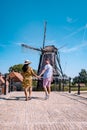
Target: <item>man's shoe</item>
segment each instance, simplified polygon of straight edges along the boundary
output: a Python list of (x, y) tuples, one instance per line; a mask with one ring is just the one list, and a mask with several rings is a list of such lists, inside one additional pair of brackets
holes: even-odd
[(46, 95), (45, 98), (46, 101), (49, 97), (49, 95)]

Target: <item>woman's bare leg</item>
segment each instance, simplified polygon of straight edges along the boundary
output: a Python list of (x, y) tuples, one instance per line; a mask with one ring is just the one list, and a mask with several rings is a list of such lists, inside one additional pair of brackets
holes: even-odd
[(32, 87), (30, 87), (29, 90), (29, 97), (31, 97), (32, 91)]
[(25, 93), (26, 101), (28, 100), (27, 88), (25, 88), (24, 93)]

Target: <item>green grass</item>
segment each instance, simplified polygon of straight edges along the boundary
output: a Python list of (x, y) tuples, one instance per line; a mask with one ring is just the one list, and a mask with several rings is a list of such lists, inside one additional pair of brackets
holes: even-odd
[[(54, 85), (56, 84), (51, 84), (51, 90), (54, 91), (62, 91), (63, 89), (62, 85), (61, 88), (60, 88), (58, 84)], [(37, 91), (37, 85), (37, 81), (33, 81), (33, 91)], [(76, 86), (71, 86), (71, 91), (78, 91), (78, 87)], [(80, 91), (87, 91), (87, 86), (85, 87), (80, 87)], [(64, 86), (64, 91), (69, 91), (69, 86)], [(43, 91), (43, 87), (41, 86), (38, 90), (39, 91)]]
[[(55, 86), (54, 84), (52, 85), (51, 86), (52, 91), (59, 91), (60, 90), (58, 85)], [(71, 86), (71, 91), (78, 91), (78, 87), (76, 86)], [(87, 87), (80, 87), (80, 91), (87, 91)], [(65, 86), (64, 89), (64, 91), (69, 91), (69, 86)], [(61, 90), (62, 92), (63, 88), (61, 85)]]

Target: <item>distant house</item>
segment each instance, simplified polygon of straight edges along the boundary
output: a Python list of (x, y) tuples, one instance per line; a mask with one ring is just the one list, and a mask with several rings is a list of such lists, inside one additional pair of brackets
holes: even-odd
[[(78, 84), (82, 87), (86, 87), (87, 86), (83, 83)], [(75, 85), (76, 86), (78, 86), (77, 82)]]
[(4, 74), (3, 76), (0, 72), (0, 94), (4, 94), (5, 90), (5, 84), (6, 86), (6, 95), (8, 93), (9, 85), (9, 83), (7, 79), (5, 83), (5, 79)]
[(14, 71), (10, 73), (9, 76), (11, 80), (11, 87), (13, 91), (16, 90), (20, 91), (22, 88), (21, 83), (23, 80), (23, 78), (21, 74), (17, 72), (14, 72)]
[(5, 83), (4, 79), (0, 73), (0, 86)]
[(9, 76), (9, 77), (15, 81), (16, 82), (22, 82), (23, 80), (23, 78), (21, 74), (17, 72), (14, 72), (14, 71), (10, 73)]
[(5, 83), (4, 79), (1, 74), (0, 72), (0, 94), (2, 94), (3, 93), (4, 95), (4, 83)]

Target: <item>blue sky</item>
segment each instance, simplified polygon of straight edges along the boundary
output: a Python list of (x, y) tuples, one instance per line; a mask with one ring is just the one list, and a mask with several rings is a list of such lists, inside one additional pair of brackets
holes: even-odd
[(43, 39), (44, 25), (44, 21), (46, 20), (47, 21), (47, 25), (46, 38), (45, 46), (50, 45), (54, 45), (58, 48), (63, 47), (61, 46), (65, 45), (63, 48), (59, 49), (60, 55), (61, 65), (64, 73), (65, 73), (69, 76), (73, 77), (78, 75), (82, 68), (87, 70), (87, 59), (86, 61), (87, 53), (87, 1), (85, 0), (0, 0), (0, 72), (3, 73), (7, 73), (9, 68), (10, 67), (16, 64), (23, 64), (25, 59), (29, 59), (32, 63), (31, 66), (35, 69), (39, 68), (38, 67), (40, 53), (39, 52), (23, 49), (22, 50), (21, 43), (22, 43), (35, 47), (39, 48), (42, 47)]

